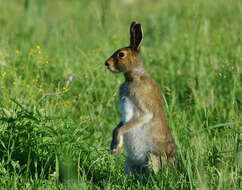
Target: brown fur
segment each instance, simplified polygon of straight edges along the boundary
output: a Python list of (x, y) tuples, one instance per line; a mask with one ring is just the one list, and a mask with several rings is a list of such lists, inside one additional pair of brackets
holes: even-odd
[[(163, 109), (161, 91), (157, 83), (145, 72), (142, 59), (140, 55), (140, 45), (142, 38), (142, 31), (141, 26), (138, 22), (133, 22), (130, 27), (131, 41), (129, 47), (122, 48), (116, 51), (105, 63), (109, 70), (115, 73), (122, 72), (124, 73), (125, 81), (120, 88), (120, 103), (126, 98), (130, 103), (128, 108), (129, 114), (133, 117), (128, 121), (121, 121), (117, 127), (113, 131), (113, 136), (110, 153), (117, 153), (122, 145), (123, 137), (129, 142), (124, 142), (127, 148), (128, 156), (126, 163), (126, 171), (129, 171), (133, 173), (141, 173), (142, 169), (138, 170), (137, 167), (140, 168), (150, 163), (158, 163), (165, 158), (170, 163), (175, 164), (175, 145), (170, 130), (166, 121), (165, 114)], [(141, 154), (140, 159), (136, 152), (148, 155), (144, 158)], [(155, 166), (151, 166), (156, 173), (158, 171)], [(139, 135), (143, 140), (145, 141), (139, 140)], [(127, 107), (127, 104), (121, 104)], [(136, 129), (140, 130), (135, 132)]]

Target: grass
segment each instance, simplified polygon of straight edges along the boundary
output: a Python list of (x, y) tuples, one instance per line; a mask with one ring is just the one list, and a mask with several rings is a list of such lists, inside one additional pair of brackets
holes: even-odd
[[(195, 1), (163, 0), (124, 7), (113, 0), (106, 1), (102, 0), (39, 1), (17, 0), (8, 1), (0, 0), (0, 142), (0, 189), (134, 189), (242, 189), (242, 89), (241, 85), (242, 53), (241, 45), (242, 17), (242, 5), (240, 1), (215, 0), (216, 1), (200, 0)], [(122, 75), (114, 75), (105, 69), (104, 62), (115, 49), (128, 45), (129, 41), (129, 23), (135, 19), (143, 24), (144, 38), (142, 49), (146, 69), (161, 86), (164, 96), (168, 120), (177, 145), (180, 168), (176, 170), (165, 166), (157, 176), (149, 176), (145, 179), (139, 180), (124, 174), (123, 168), (125, 153), (114, 156), (107, 153), (110, 143), (112, 130), (120, 120), (117, 97), (118, 88), (123, 80)]]

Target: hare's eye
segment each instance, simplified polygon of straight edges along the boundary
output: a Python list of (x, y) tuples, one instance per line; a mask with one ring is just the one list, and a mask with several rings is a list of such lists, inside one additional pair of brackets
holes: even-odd
[(123, 52), (119, 52), (118, 55), (119, 58), (124, 58), (125, 57), (125, 53)]

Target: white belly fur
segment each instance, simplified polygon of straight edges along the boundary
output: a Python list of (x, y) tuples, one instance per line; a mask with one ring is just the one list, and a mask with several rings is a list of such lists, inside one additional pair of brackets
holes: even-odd
[(129, 122), (132, 118), (134, 116), (135, 110), (136, 109), (134, 104), (133, 104), (131, 100), (130, 100), (126, 97), (122, 97), (120, 107), (121, 107), (122, 117), (122, 121), (125, 123)]
[[(149, 141), (147, 133), (146, 135), (147, 124), (142, 126), (138, 126), (132, 129), (124, 135), (124, 144), (128, 155), (128, 159), (141, 163), (145, 162), (146, 158), (146, 155), (150, 148)], [(134, 115), (138, 114), (135, 106), (132, 102), (131, 100), (126, 97), (122, 97), (120, 106), (122, 113), (122, 121), (125, 123), (129, 122), (133, 117)]]

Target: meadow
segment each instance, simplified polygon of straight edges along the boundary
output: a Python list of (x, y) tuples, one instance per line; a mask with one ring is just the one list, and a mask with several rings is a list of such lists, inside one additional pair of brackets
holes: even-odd
[[(114, 0), (58, 0), (48, 1), (0, 0), (0, 189), (103, 189), (107, 190), (130, 189), (216, 189), (237, 190), (242, 189), (242, 48), (242, 2), (238, 0), (158, 0), (125, 6)], [(142, 51), (146, 69), (159, 84), (163, 92), (167, 118), (177, 146), (177, 155), (180, 165), (178, 169), (164, 166), (156, 176), (151, 175), (141, 180), (125, 174), (123, 168), (125, 157), (124, 151), (117, 155), (108, 154), (112, 130), (118, 123), (121, 117), (118, 107), (117, 95), (119, 85), (124, 81), (122, 74), (114, 74), (105, 69), (104, 62), (116, 49), (129, 44), (129, 25), (132, 20), (138, 20), (143, 26), (144, 37)]]

